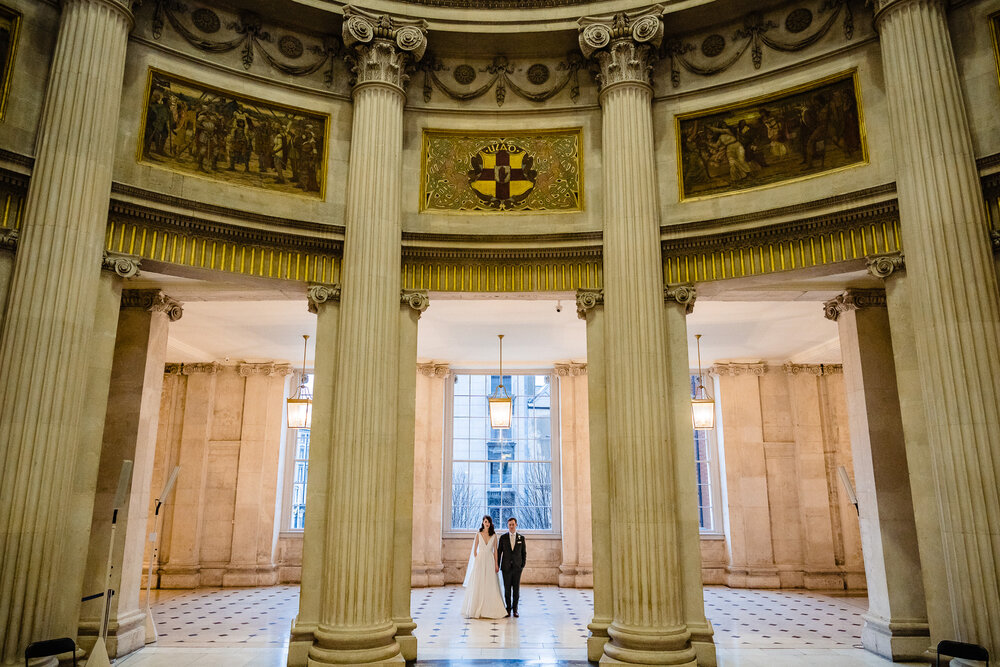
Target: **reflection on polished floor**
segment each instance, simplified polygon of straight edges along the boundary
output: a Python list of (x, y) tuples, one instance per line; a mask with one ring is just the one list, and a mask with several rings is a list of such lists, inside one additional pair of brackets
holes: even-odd
[[(412, 612), (417, 625), (421, 667), (514, 665), (586, 665), (585, 644), (593, 591), (542, 586), (523, 586), (519, 619), (471, 620), (459, 616), (463, 590), (460, 586), (413, 590)], [(709, 587), (705, 589), (706, 609), (715, 626), (720, 667), (874, 667), (894, 664), (860, 649), (859, 636), (867, 599), (793, 591), (756, 591)], [(179, 667), (205, 665), (216, 667), (278, 667), (284, 664), (288, 631), (298, 607), (298, 586), (282, 586), (256, 589), (208, 589), (154, 592), (154, 610), (160, 641), (115, 663), (126, 667)]]

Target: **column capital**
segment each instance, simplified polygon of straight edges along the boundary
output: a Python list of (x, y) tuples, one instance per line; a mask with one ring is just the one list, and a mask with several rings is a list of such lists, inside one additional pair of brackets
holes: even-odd
[(837, 321), (841, 314), (850, 311), (873, 307), (886, 308), (886, 295), (883, 289), (856, 289), (852, 288), (824, 303), (824, 314), (827, 319)]
[(692, 314), (697, 296), (695, 287), (690, 284), (679, 284), (675, 285), (667, 285), (664, 289), (664, 300), (669, 305), (679, 305), (684, 306), (686, 314)]
[(135, 22), (133, 10), (141, 4), (143, 0), (61, 0), (60, 4), (64, 6), (73, 3), (88, 1), (107, 6), (117, 11), (126, 20), (130, 31)]
[(19, 234), (18, 230), (14, 229), (5, 228), (0, 230), (0, 249), (4, 249), (14, 251), (16, 251)]
[(352, 75), (352, 84), (357, 88), (366, 84), (376, 83), (387, 84), (404, 91), (409, 78), (409, 71), (413, 64), (421, 59), (427, 47), (427, 22), (421, 19), (409, 19), (370, 12), (348, 4), (344, 9), (343, 36), (344, 45), (352, 51), (346, 56)]
[(216, 374), (222, 369), (222, 365), (217, 362), (209, 362), (205, 363), (183, 363), (181, 370), (181, 374), (185, 375), (202, 374)]
[(884, 280), (888, 278), (896, 272), (905, 270), (905, 262), (903, 253), (898, 252), (878, 255), (874, 255), (866, 257), (866, 263), (868, 272), (873, 276)]
[(122, 291), (121, 308), (137, 308), (152, 312), (160, 312), (165, 313), (171, 322), (179, 321), (183, 314), (183, 308), (181, 303), (157, 289), (128, 289)]
[(664, 9), (662, 5), (654, 5), (640, 10), (579, 19), (579, 44), (584, 57), (594, 61), (595, 67), (593, 74), (600, 86), (602, 92), (614, 84), (629, 83), (651, 86), (651, 72), (664, 32), (662, 17)]
[(411, 308), (417, 312), (418, 318), (429, 306), (428, 290), (420, 290), (402, 289), (400, 293), (400, 304)]
[(438, 363), (431, 362), (427, 363), (417, 363), (417, 371), (422, 375), (429, 377), (443, 379), (450, 373), (450, 365), (445, 363)]
[(264, 377), (281, 376), (287, 376), (292, 374), (293, 370), (291, 365), (286, 363), (282, 364), (278, 364), (274, 362), (252, 363), (243, 362), (238, 365), (238, 374), (243, 377), (260, 376)]
[(341, 297), (341, 288), (340, 284), (310, 284), (307, 288), (308, 311), (317, 314), (319, 305), (329, 302), (339, 302)]
[(782, 368), (786, 375), (792, 376), (800, 374), (818, 376), (816, 377), (843, 373), (843, 368), (842, 364), (797, 364), (788, 362), (783, 364)]
[(122, 278), (132, 278), (138, 276), (141, 260), (136, 256), (119, 253), (104, 251), (102, 257), (102, 269), (113, 272)]
[(166, 363), (164, 366), (164, 375), (181, 375), (183, 368), (183, 364), (179, 363)]
[(922, 4), (937, 5), (944, 8), (945, 4), (945, 0), (867, 0), (867, 4), (873, 9), (873, 21), (877, 30), (881, 19), (891, 11), (913, 2), (918, 1)]
[(992, 230), (989, 232), (990, 238), (991, 248), (994, 253), (1000, 252), (1000, 231)]
[(604, 303), (604, 293), (603, 289), (582, 288), (577, 290), (576, 296), (577, 312), (579, 318), (585, 320), (589, 312), (598, 307), (603, 307)]
[(578, 362), (554, 363), (554, 370), (556, 375), (561, 377), (574, 376), (580, 376), (587, 375), (587, 364)]
[(767, 364), (763, 362), (745, 363), (721, 362), (712, 365), (709, 369), (710, 374), (718, 376), (736, 376), (743, 375), (762, 376), (767, 372), (768, 368)]

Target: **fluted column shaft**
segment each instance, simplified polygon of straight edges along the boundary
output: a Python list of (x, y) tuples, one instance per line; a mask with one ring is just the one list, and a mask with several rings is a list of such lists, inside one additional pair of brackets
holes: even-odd
[(7, 662), (21, 661), (23, 649), (30, 641), (51, 637), (53, 630), (67, 625), (55, 615), (58, 597), (66, 593), (59, 583), (58, 565), (76, 450), (80, 437), (80, 417), (88, 366), (87, 351), (100, 281), (101, 248), (106, 222), (127, 37), (132, 14), (116, 0), (66, 0), (63, 9), (39, 134), (39, 141), (0, 342), (0, 506), (0, 660)]
[(1000, 299), (987, 230), (986, 217), (963, 98), (942, 0), (882, 0), (875, 14), (880, 35), (894, 144), (899, 147), (897, 187), (908, 274), (914, 288), (914, 332), (926, 404), (928, 441), (934, 456), (938, 501), (943, 518), (946, 568), (952, 594), (951, 607), (958, 638), (985, 645), (992, 653), (1000, 650), (1000, 547), (995, 528), (1000, 524), (1000, 453), (995, 446), (1000, 421)]

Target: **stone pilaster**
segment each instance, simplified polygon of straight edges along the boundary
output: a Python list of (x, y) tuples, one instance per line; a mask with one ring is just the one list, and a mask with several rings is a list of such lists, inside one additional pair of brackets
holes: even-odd
[(897, 165), (897, 189), (908, 278), (913, 284), (913, 329), (925, 402), (928, 441), (934, 456), (938, 500), (943, 520), (945, 555), (957, 639), (982, 644), (995, 654), (1000, 647), (1000, 546), (994, 526), (1000, 525), (1000, 457), (996, 456), (996, 434), (1000, 428), (1000, 397), (996, 378), (1000, 376), (1000, 296), (969, 125), (943, 0), (878, 0), (875, 16), (881, 46), (893, 144), (907, 147), (907, 158)]
[(680, 582), (683, 599), (683, 618), (691, 637), (691, 643), (697, 654), (697, 665), (714, 666), (717, 662), (713, 637), (714, 630), (705, 615), (703, 590), (697, 481), (694, 472), (696, 468), (693, 446), (694, 440), (691, 407), (690, 381), (691, 365), (688, 354), (687, 315), (693, 312), (697, 294), (693, 284), (668, 285), (663, 291), (664, 303), (663, 318), (668, 358), (667, 397), (669, 401), (668, 414), (673, 453), (675, 495), (672, 504), (675, 508), (675, 515), (681, 573)]
[(677, 514), (673, 447), (690, 445), (675, 442), (662, 386), (668, 371), (667, 344), (663, 323), (662, 274), (652, 120), (650, 73), (663, 32), (661, 6), (648, 9), (580, 20), (579, 43), (584, 56), (594, 61), (601, 90), (604, 181), (604, 316), (607, 371), (607, 433), (615, 455), (611, 460), (611, 542), (613, 551), (614, 611), (602, 662), (696, 665), (696, 658), (685, 619)]
[(559, 386), (560, 449), (561, 465), (563, 519), (562, 560), (559, 566), (559, 587), (593, 588), (592, 509), (589, 434), (587, 422), (587, 363), (567, 362), (553, 364)]
[(826, 316), (838, 324), (843, 360), (846, 391), (869, 603), (862, 634), (862, 643), (868, 650), (893, 660), (917, 659), (931, 647), (906, 458), (906, 450), (897, 387), (885, 294), (883, 290), (849, 290), (824, 305)]
[[(392, 595), (394, 504), (385, 502), (387, 491), (396, 487), (397, 424), (401, 239), (400, 203), (403, 106), (408, 67), (421, 57), (426, 46), (426, 23), (370, 14), (351, 7), (345, 9), (344, 38), (355, 79), (352, 138), (346, 198), (344, 258), (336, 387), (353, 387), (353, 391), (334, 392), (332, 453), (329, 469), (328, 508), (338, 516), (338, 534), (328, 534), (319, 623), (309, 653), (309, 665), (402, 661), (393, 618)], [(351, 539), (338, 539), (346, 533)]]
[(50, 638), (69, 624), (54, 613), (61, 597), (68, 594), (60, 567), (78, 447), (89, 363), (88, 352), (100, 287), (100, 260), (108, 210), (116, 124), (119, 113), (127, 38), (133, 20), (129, 7), (115, 0), (70, 0), (64, 1), (38, 134), (38, 142), (0, 340), (0, 484), (0, 598), (0, 662), (23, 661), (23, 650), (31, 641)]
[(309, 286), (307, 293), (309, 311), (317, 315), (316, 327), (312, 417), (310, 433), (309, 472), (307, 488), (299, 612), (292, 625), (287, 665), (299, 667), (307, 665), (309, 649), (312, 645), (315, 631), (319, 624), (324, 572), (329, 504), (329, 472), (333, 426), (332, 415), (335, 377), (336, 373), (341, 289), (339, 285), (314, 284)]
[(417, 639), (412, 635), (416, 626), (410, 612), (413, 541), (414, 479), (416, 411), (417, 338), (418, 320), (429, 304), (426, 290), (404, 290), (400, 294), (400, 312), (398, 364), (400, 369), (398, 381), (396, 475), (393, 538), (392, 618), (396, 626), (395, 640), (400, 645), (400, 653), (406, 661), (415, 661), (417, 656)]
[(413, 469), (414, 479), (413, 540), (411, 585), (415, 587), (440, 586), (444, 584), (444, 566), (442, 560), (442, 451), (445, 409), (444, 403), (446, 380), (450, 375), (450, 368), (447, 363), (417, 363), (415, 421), (414, 464)]
[(607, 387), (604, 312), (604, 296), (602, 290), (580, 289), (576, 297), (578, 317), (586, 321), (588, 383), (589, 436), (591, 479), (591, 498), (593, 565), (594, 615), (588, 626), (590, 633), (587, 641), (588, 661), (598, 662), (604, 654), (604, 648), (610, 639), (608, 633), (614, 614), (613, 550), (611, 544), (611, 511), (610, 506), (611, 488), (607, 420)]
[(18, 230), (9, 228), (1, 228), (0, 233), (0, 331), (2, 329), (11, 280), (14, 267), (14, 261), (18, 235)]

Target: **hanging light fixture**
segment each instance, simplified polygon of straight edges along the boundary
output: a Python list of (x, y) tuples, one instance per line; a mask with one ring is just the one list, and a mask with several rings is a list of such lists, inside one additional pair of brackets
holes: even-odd
[(710, 430), (715, 428), (715, 402), (704, 385), (700, 351), (700, 343), (701, 333), (694, 336), (697, 342), (699, 377), (698, 382), (692, 402), (692, 419), (694, 430)]
[(491, 429), (507, 429), (511, 427), (512, 409), (512, 398), (506, 390), (503, 384), (502, 361), (502, 341), (503, 335), (498, 335), (500, 343), (499, 368), (500, 366), (500, 382), (494, 391), (488, 398), (488, 403)]
[(301, 381), (295, 392), (294, 396), (287, 399), (287, 422), (289, 428), (302, 429), (308, 429), (311, 425), (312, 402), (311, 393), (307, 385), (305, 367), (308, 335), (303, 335), (304, 343)]

